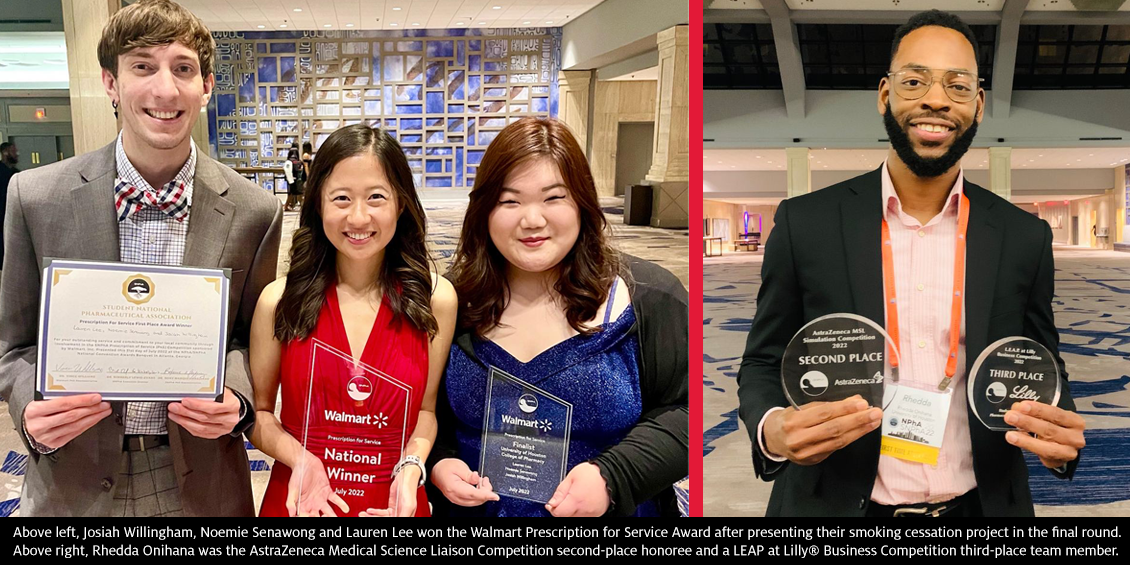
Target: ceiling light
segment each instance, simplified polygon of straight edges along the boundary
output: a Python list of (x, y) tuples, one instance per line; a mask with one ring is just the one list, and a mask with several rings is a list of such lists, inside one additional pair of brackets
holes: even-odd
[(296, 8), (292, 10), (295, 12), (302, 12), (302, 9), (300, 8)]
[(263, 25), (257, 25), (258, 29), (263, 29), (266, 27)]
[(554, 22), (550, 20), (550, 21), (545, 22), (548, 24), (552, 24)]
[(493, 6), (492, 9), (497, 10), (501, 9), (501, 6)]
[(282, 24), (278, 27), (282, 28), (286, 28), (287, 26), (286, 24)]
[(394, 26), (394, 27), (398, 25), (397, 23), (390, 23), (390, 26)]
[(464, 25), (464, 22), (457, 22), (456, 26), (457, 25)]
[(333, 24), (324, 24), (324, 27), (328, 28), (333, 26), (331, 25)]
[(484, 21), (482, 21), (477, 23), (480, 25), (484, 25), (487, 23)]
[(354, 24), (350, 23), (346, 24), (346, 27), (354, 27)]
[(399, 11), (402, 9), (399, 7), (393, 7), (392, 10), (395, 11)]
[(523, 25), (527, 25), (531, 23), (530, 21), (525, 21), (524, 20)]
[(415, 22), (411, 25), (415, 26), (419, 26), (419, 23), (415, 23)]

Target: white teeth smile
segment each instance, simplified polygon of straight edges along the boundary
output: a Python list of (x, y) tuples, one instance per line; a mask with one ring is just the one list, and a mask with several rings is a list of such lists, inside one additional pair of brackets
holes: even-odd
[(153, 117), (160, 119), (175, 119), (180, 113), (179, 111), (175, 111), (163, 112), (152, 110), (145, 110), (147, 114)]
[(358, 241), (362, 241), (370, 238), (376, 232), (357, 233), (347, 232), (346, 234), (350, 239)]
[(932, 133), (942, 133), (946, 132), (951, 131), (951, 128), (944, 126), (932, 124), (918, 124), (915, 126), (924, 131)]

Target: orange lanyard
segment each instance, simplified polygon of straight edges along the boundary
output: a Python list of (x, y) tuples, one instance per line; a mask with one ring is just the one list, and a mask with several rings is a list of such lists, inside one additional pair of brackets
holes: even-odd
[[(955, 260), (953, 272), (953, 291), (951, 302), (950, 348), (945, 371), (945, 377), (937, 387), (942, 391), (947, 389), (956, 373), (956, 369), (960, 338), (960, 329), (965, 280), (966, 237), (969, 217), (969, 202), (967, 197), (962, 193), (959, 206), (957, 235), (955, 246)], [(897, 351), (900, 346), (892, 243), (889, 226), (884, 216), (882, 223), (882, 255), (887, 318), (886, 327)], [(897, 368), (898, 364), (897, 356), (889, 356), (892, 367)]]

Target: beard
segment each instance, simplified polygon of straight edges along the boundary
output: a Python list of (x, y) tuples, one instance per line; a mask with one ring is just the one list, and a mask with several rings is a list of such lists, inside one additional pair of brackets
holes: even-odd
[(906, 131), (911, 126), (900, 124), (894, 117), (888, 100), (883, 118), (884, 126), (891, 144), (899, 158), (904, 162), (912, 173), (921, 178), (933, 178), (943, 175), (959, 162), (969, 148), (977, 132), (978, 123), (975, 119), (966, 130), (958, 134), (945, 154), (931, 158), (921, 156), (916, 152)]

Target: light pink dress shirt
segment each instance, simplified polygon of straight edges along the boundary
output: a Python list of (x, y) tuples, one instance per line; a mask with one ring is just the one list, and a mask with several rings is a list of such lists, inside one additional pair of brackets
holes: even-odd
[[(911, 386), (934, 391), (944, 376), (949, 344), (958, 207), (963, 186), (963, 173), (960, 172), (941, 212), (924, 225), (904, 211), (884, 162), (882, 170), (882, 195), (883, 213), (890, 227), (899, 313), (900, 386)], [(878, 504), (893, 505), (946, 501), (977, 487), (973, 469), (966, 395), (965, 350), (965, 314), (963, 309), (956, 374), (950, 387), (951, 400), (944, 438), (936, 467), (885, 456), (879, 458), (878, 473), (870, 499)], [(764, 416), (758, 427), (759, 446), (765, 455), (776, 462), (785, 460), (768, 454), (763, 442)], [(876, 273), (876, 285), (882, 286), (881, 274)]]

